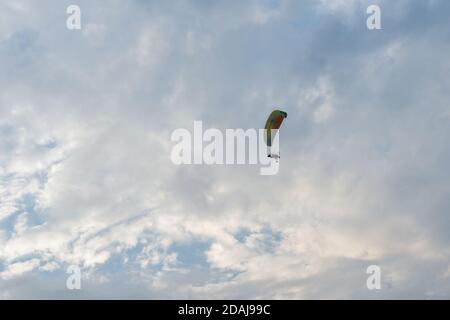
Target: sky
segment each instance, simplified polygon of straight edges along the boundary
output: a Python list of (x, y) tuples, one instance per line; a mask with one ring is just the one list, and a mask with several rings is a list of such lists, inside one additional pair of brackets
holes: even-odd
[[(450, 2), (446, 0), (283, 0), (171, 1), (1, 0), (0, 13), (0, 299), (450, 299), (450, 74)], [(172, 148), (171, 133), (178, 128), (192, 129), (194, 120), (202, 120), (204, 128), (261, 128), (271, 110), (281, 108), (289, 114), (280, 132), (281, 157), (278, 175), (261, 176), (257, 165), (176, 165), (169, 159)], [(374, 4), (381, 8), (381, 30), (368, 30), (366, 7)], [(68, 5), (81, 7), (81, 30), (69, 30), (66, 25)], [(81, 268), (81, 290), (69, 290), (66, 285), (69, 265)], [(381, 271), (381, 289), (367, 289), (367, 268), (375, 264)]]

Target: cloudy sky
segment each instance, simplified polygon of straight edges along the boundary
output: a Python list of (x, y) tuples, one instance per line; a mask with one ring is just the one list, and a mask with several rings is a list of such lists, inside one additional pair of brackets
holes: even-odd
[[(449, 0), (253, 0), (199, 1), (1, 0), (0, 13), (0, 299), (35, 298), (242, 298), (309, 299), (450, 298), (450, 19)], [(170, 160), (172, 131), (178, 128), (192, 129), (194, 120), (202, 120), (205, 128), (260, 128), (273, 108), (280, 107), (289, 113), (280, 136), (282, 155), (278, 176), (260, 176), (258, 166), (175, 166)], [(381, 6), (382, 30), (366, 29), (366, 8), (373, 3)], [(67, 9), (72, 3), (81, 6), (82, 30), (66, 29)], [(381, 290), (368, 290), (366, 268), (372, 264), (381, 267)], [(69, 265), (81, 267), (82, 290), (66, 289)]]

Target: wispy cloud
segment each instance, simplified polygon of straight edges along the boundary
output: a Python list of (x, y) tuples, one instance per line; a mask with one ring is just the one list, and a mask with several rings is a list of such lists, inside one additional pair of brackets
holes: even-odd
[[(365, 24), (367, 1), (185, 1), (174, 3), (140, 1), (78, 1), (82, 11), (82, 30), (69, 32), (65, 25), (67, 1), (4, 1), (0, 6), (0, 218), (0, 298), (202, 298), (449, 298), (450, 234), (449, 203), (449, 68), (448, 1), (375, 1), (382, 7), (383, 30), (368, 31)], [(170, 160), (170, 132), (179, 127), (190, 128), (194, 120), (201, 119), (206, 126), (222, 128), (261, 127), (272, 108), (281, 106), (290, 114), (280, 136), (283, 155), (278, 176), (262, 177), (251, 166), (174, 166)], [(76, 293), (65, 289), (67, 265), (79, 264), (83, 275), (83, 289)], [(377, 263), (383, 271), (383, 289), (376, 292), (366, 290), (366, 267)]]

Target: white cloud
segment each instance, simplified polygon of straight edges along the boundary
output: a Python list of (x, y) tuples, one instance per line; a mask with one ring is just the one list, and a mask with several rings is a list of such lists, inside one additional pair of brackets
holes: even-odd
[(10, 264), (6, 270), (1, 272), (0, 274), (0, 278), (7, 280), (15, 277), (24, 273), (29, 272), (38, 267), (40, 263), (38, 259), (33, 259), (23, 262), (19, 262), (11, 264)]
[[(14, 8), (14, 20), (1, 10), (0, 19), (8, 31), (0, 35), (1, 92), (0, 97), (0, 289), (4, 297), (37, 297), (36, 286), (51, 295), (65, 282), (65, 266), (78, 263), (86, 276), (82, 294), (86, 297), (257, 298), (374, 298), (364, 288), (367, 264), (380, 264), (386, 277), (383, 298), (421, 296), (425, 291), (435, 297), (448, 297), (450, 287), (441, 278), (448, 276), (448, 200), (447, 151), (448, 119), (441, 115), (448, 111), (448, 71), (425, 61), (444, 61), (449, 49), (442, 40), (446, 33), (410, 31), (409, 19), (402, 18), (395, 29), (384, 29), (381, 37), (369, 39), (363, 22), (360, 29), (335, 24), (341, 13), (349, 13), (363, 2), (354, 1), (308, 2), (254, 2), (226, 1), (207, 5), (190, 2), (179, 4), (119, 3), (101, 9), (94, 3), (81, 4), (92, 9), (81, 35), (53, 27), (58, 8), (26, 2), (23, 7), (33, 13), (29, 20)], [(175, 167), (170, 160), (170, 132), (177, 127), (190, 127), (194, 119), (203, 119), (205, 124), (222, 128), (262, 125), (270, 109), (281, 106), (290, 114), (282, 131), (283, 156), (279, 175), (269, 179), (259, 176), (256, 167)], [(434, 19), (435, 31), (446, 30), (447, 21)], [(334, 14), (316, 14), (317, 6)], [(41, 281), (43, 273), (54, 281)]]

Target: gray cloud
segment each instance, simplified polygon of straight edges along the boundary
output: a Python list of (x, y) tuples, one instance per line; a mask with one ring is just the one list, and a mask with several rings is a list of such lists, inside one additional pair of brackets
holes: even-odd
[[(161, 3), (149, 1), (81, 2), (83, 27), (80, 32), (65, 29), (65, 10), (70, 1), (3, 1), (0, 7), (0, 153), (0, 298), (322, 298), (448, 298), (450, 269), (448, 144), (450, 112), (449, 101), (448, 25), (446, 1), (374, 1), (381, 6), (383, 30), (367, 31), (365, 9), (372, 1), (246, 1)], [(272, 108), (280, 106), (290, 114), (280, 136), (283, 156), (278, 176), (260, 176), (257, 166), (174, 166), (170, 160), (172, 129), (192, 127), (194, 120), (203, 120), (205, 128), (259, 128)], [(65, 289), (66, 269), (72, 263), (83, 267), (83, 290), (75, 292)], [(366, 289), (366, 268), (374, 263), (382, 268), (382, 290), (374, 292)]]

